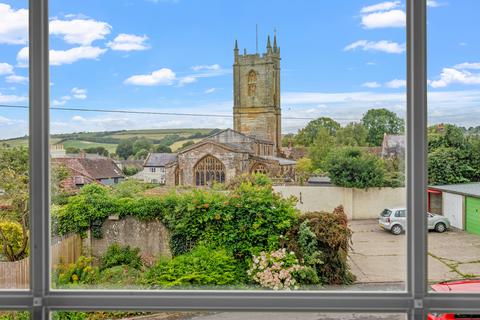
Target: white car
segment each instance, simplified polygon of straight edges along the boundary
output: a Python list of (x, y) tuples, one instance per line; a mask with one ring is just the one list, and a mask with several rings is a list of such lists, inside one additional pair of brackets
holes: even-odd
[[(380, 215), (379, 222), (380, 227), (391, 232), (392, 234), (397, 235), (401, 234), (406, 229), (407, 225), (407, 212), (406, 208), (387, 208), (382, 211)], [(428, 230), (434, 230), (441, 233), (444, 232), (450, 228), (450, 223), (447, 217), (431, 213), (428, 213)]]

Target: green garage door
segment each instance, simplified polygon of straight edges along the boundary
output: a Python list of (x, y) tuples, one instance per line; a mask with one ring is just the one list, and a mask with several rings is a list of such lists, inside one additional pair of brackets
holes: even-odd
[(468, 232), (480, 235), (480, 198), (478, 198), (466, 197), (466, 229)]

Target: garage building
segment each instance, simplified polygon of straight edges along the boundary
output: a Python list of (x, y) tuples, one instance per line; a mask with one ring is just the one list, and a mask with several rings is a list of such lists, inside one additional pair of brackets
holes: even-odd
[(428, 192), (428, 205), (429, 211), (441, 214), (449, 219), (453, 227), (475, 234), (480, 235), (480, 183), (469, 183), (467, 184), (461, 184), (434, 186), (429, 187)]

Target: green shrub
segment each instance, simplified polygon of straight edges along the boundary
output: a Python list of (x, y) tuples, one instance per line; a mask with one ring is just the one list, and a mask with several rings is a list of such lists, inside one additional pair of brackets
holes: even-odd
[(142, 220), (150, 220), (157, 219), (163, 222), (170, 231), (171, 239), (170, 246), (174, 256), (180, 255), (189, 251), (197, 244), (224, 248), (242, 261), (262, 251), (272, 251), (278, 249), (280, 240), (296, 222), (297, 218), (294, 199), (284, 199), (273, 191), (264, 175), (256, 175), (255, 183), (243, 182), (233, 191), (217, 190), (194, 190), (180, 194), (172, 193), (162, 198), (150, 197), (126, 198), (114, 198), (104, 186), (85, 186), (79, 195), (70, 198), (68, 204), (54, 213), (56, 224), (51, 228), (61, 234), (72, 232), (83, 232), (91, 228), (93, 237), (101, 237), (101, 225), (109, 215), (116, 214), (121, 217), (132, 216)]
[[(0, 228), (2, 232), (6, 239), (6, 241), (4, 241), (3, 237), (0, 237), (0, 250), (7, 256), (14, 256), (23, 249), (23, 244), (24, 238), (22, 226), (19, 222), (7, 220), (0, 220)], [(28, 256), (28, 244), (25, 250), (25, 255)]]
[(171, 207), (166, 213), (165, 220), (171, 233), (172, 241), (171, 249), (174, 255), (182, 254), (190, 249), (197, 243), (201, 243), (216, 247), (223, 247), (234, 254), (236, 258), (243, 261), (262, 251), (272, 251), (278, 249), (280, 240), (296, 222), (297, 216), (293, 199), (284, 199), (279, 195), (273, 192), (271, 187), (259, 186), (243, 183), (235, 190), (228, 193), (198, 190), (180, 196), (166, 199), (166, 208)]
[(30, 314), (28, 311), (12, 312), (4, 311), (0, 311), (0, 320), (30, 320)]
[(88, 312), (64, 311), (57, 311), (52, 313), (52, 319), (55, 320), (106, 320), (117, 319), (128, 318), (136, 316), (146, 315), (151, 314), (146, 312), (123, 312), (125, 311), (117, 312), (108, 312), (104, 311)]
[(98, 281), (99, 272), (98, 268), (92, 265), (92, 258), (81, 256), (76, 263), (64, 264), (59, 264), (56, 268), (54, 275), (54, 283), (57, 288), (65, 287), (69, 287), (69, 285), (90, 284), (96, 284)]
[[(295, 226), (288, 234), (288, 238), (287, 247), (294, 252), (312, 267), (316, 270), (320, 283), (332, 285), (337, 284), (350, 284), (355, 281), (355, 277), (351, 272), (347, 262), (348, 254), (348, 250), (350, 249), (352, 233), (347, 224), (347, 217), (342, 206), (335, 209), (333, 213), (325, 212), (313, 212), (302, 214), (299, 219), (300, 224)], [(306, 226), (316, 237), (315, 251), (312, 242), (312, 237)]]
[(364, 152), (357, 148), (349, 147), (330, 152), (330, 153), (325, 162), (325, 168), (332, 183), (339, 186), (350, 188), (359, 188), (382, 187), (385, 185), (385, 169), (380, 159), (374, 155)]
[(127, 266), (131, 267), (135, 269), (140, 269), (142, 266), (142, 262), (141, 258), (139, 254), (140, 250), (139, 248), (130, 248), (130, 246), (120, 246), (117, 242), (108, 247), (107, 251), (104, 253), (100, 259), (100, 270), (102, 270), (116, 266)]
[(109, 268), (105, 269), (100, 272), (98, 283), (104, 285), (109, 286), (113, 286), (121, 288), (138, 285), (141, 278), (141, 271), (130, 266), (124, 265), (119, 265)]
[[(78, 195), (69, 198), (67, 205), (59, 209), (57, 215), (57, 232), (60, 234), (65, 234), (71, 232), (82, 233), (93, 226), (100, 224), (111, 214), (116, 212), (116, 205), (114, 200), (106, 187), (93, 183), (83, 187)], [(93, 236), (101, 237), (100, 229), (97, 228), (97, 233)]]
[(185, 287), (194, 286), (221, 286), (238, 284), (242, 282), (245, 272), (238, 264), (232, 255), (228, 254), (226, 250), (222, 249), (210, 249), (203, 246), (198, 246), (190, 252), (186, 254), (178, 256), (170, 260), (161, 259), (145, 273), (144, 284), (159, 288)]

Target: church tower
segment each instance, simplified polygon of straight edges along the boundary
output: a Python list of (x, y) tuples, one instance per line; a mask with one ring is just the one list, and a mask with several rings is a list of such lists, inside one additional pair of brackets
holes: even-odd
[(280, 96), (280, 49), (277, 45), (276, 35), (274, 35), (273, 48), (270, 41), (270, 37), (268, 35), (266, 51), (263, 55), (257, 53), (248, 55), (245, 48), (244, 54), (239, 54), (238, 44), (235, 40), (233, 73), (234, 81), (234, 105), (233, 109), (234, 119), (234, 130), (242, 133), (273, 142), (274, 146), (275, 154), (279, 154), (281, 143), (281, 119)]

